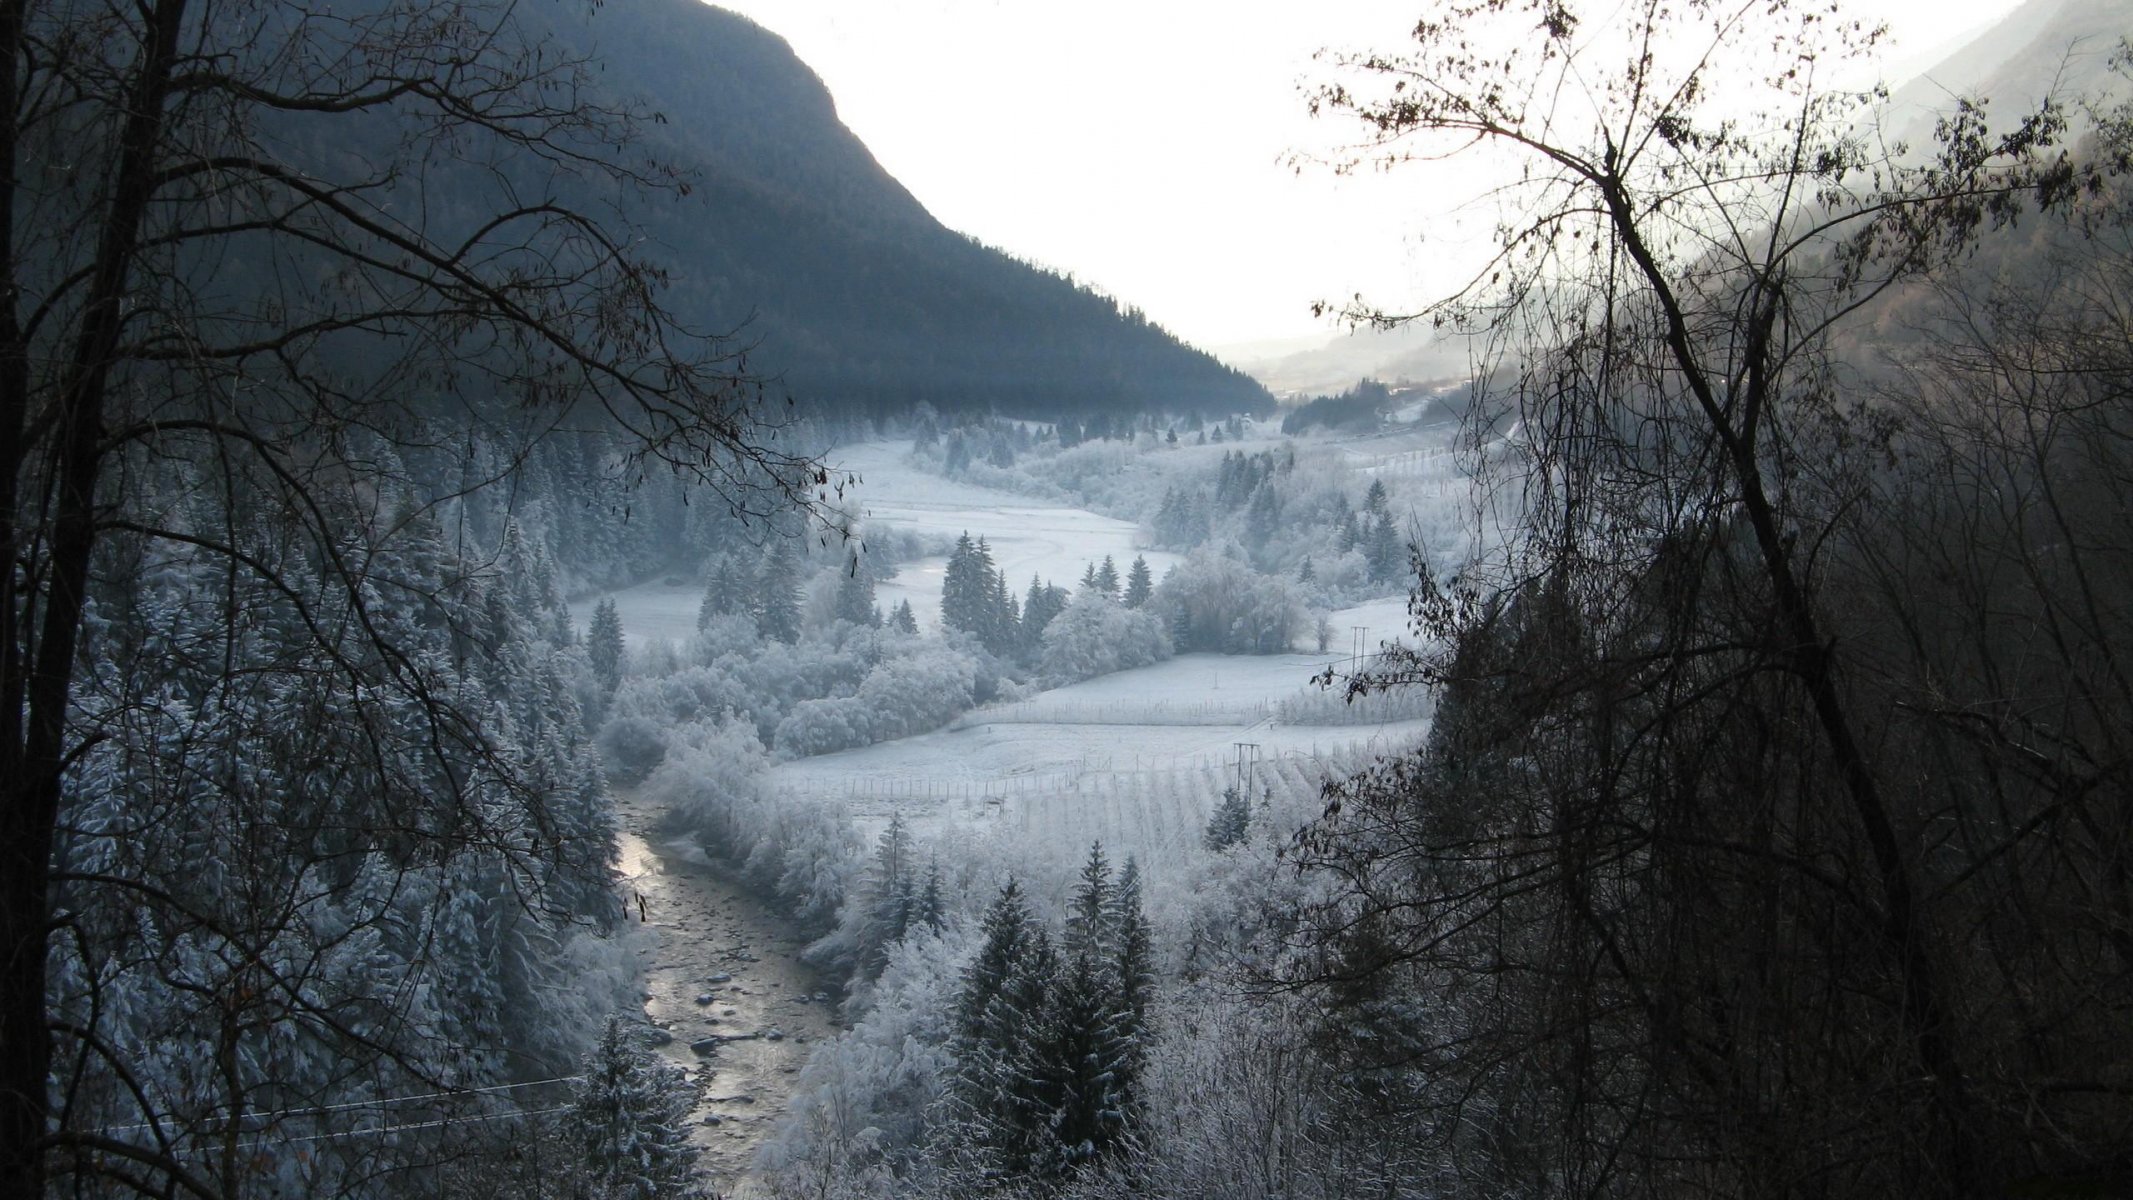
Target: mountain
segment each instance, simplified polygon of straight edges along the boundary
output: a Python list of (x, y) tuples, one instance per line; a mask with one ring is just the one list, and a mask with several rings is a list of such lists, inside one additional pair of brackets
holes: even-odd
[(1898, 138), (1917, 144), (1930, 137), (1936, 116), (1952, 108), (1957, 97), (1986, 96), (1997, 127), (2035, 109), (2048, 95), (2067, 101), (2126, 91), (2126, 78), (2113, 70), (2110, 63), (2133, 28), (2133, 18), (2122, 0), (2029, 0), (1939, 63), (1893, 90), (1884, 111), (1883, 124)]
[(637, 216), (676, 269), (670, 303), (708, 330), (738, 329), (758, 345), (751, 364), (779, 376), (784, 389), (806, 405), (848, 412), (887, 412), (926, 401), (943, 410), (987, 409), (1034, 417), (1140, 410), (1265, 411), (1273, 402), (1261, 386), (1104, 296), (1019, 262), (944, 227), (880, 165), (838, 118), (829, 91), (783, 39), (741, 16), (689, 0), (612, 0), (606, 5), (545, 16), (558, 40), (604, 64), (599, 86), (661, 114), (649, 135), (654, 153), (696, 173), (691, 195)]

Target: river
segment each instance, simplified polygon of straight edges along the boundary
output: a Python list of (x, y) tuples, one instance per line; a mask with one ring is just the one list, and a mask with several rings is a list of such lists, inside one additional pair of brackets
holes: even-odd
[[(787, 923), (708, 859), (691, 838), (670, 839), (655, 830), (656, 818), (631, 796), (618, 791), (618, 860), (624, 903), (651, 934), (639, 944), (646, 1017), (673, 1038), (661, 1051), (706, 1082), (693, 1133), (706, 1179), (720, 1196), (743, 1197), (757, 1193), (752, 1166), (755, 1151), (785, 1112), (801, 1068), (815, 1043), (836, 1033), (834, 1004), (818, 998), (825, 986), (799, 956), (803, 943), (789, 932)], [(690, 1048), (707, 1038), (727, 1039), (705, 1053)]]

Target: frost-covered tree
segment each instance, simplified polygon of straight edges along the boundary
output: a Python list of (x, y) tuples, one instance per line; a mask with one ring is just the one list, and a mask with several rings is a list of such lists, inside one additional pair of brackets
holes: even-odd
[(1153, 595), (1153, 583), (1152, 574), (1144, 556), (1137, 555), (1128, 571), (1123, 598), (1124, 607), (1135, 609), (1143, 607)]
[(943, 629), (962, 630), (982, 636), (986, 628), (991, 596), (990, 557), (981, 556), (977, 545), (966, 531), (958, 537), (944, 570), (940, 618)]
[(1146, 610), (1126, 610), (1099, 590), (1078, 594), (1045, 627), (1039, 669), (1044, 678), (1064, 684), (1153, 663), (1171, 657), (1171, 642), (1162, 620)]
[(875, 601), (875, 582), (872, 572), (864, 567), (855, 554), (849, 559), (836, 591), (833, 610), (833, 618), (854, 624), (877, 628), (882, 624), (882, 617)]
[(756, 607), (753, 578), (731, 554), (718, 554), (706, 564), (706, 589), (699, 607), (697, 626), (699, 631), (705, 630), (716, 620), (722, 617), (752, 618)]
[(1243, 843), (1248, 835), (1251, 819), (1251, 808), (1242, 791), (1234, 786), (1224, 790), (1220, 801), (1211, 815), (1204, 833), (1204, 843), (1207, 849), (1218, 853)]
[(888, 624), (897, 631), (910, 636), (916, 636), (919, 632), (914, 612), (908, 599), (899, 603)]
[(1121, 581), (1113, 556), (1106, 555), (1099, 566), (1095, 568), (1093, 575), (1094, 586), (1116, 601), (1119, 596)]
[(758, 634), (764, 638), (792, 645), (800, 639), (800, 589), (797, 558), (788, 547), (780, 544), (766, 549), (759, 562), (756, 577), (754, 612)]
[(577, 1140), (587, 1185), (596, 1200), (688, 1200), (705, 1195), (693, 1168), (700, 1152), (689, 1140), (690, 1116), (699, 1098), (699, 1089), (681, 1068), (664, 1063), (620, 1017), (610, 1016), (574, 1090), (565, 1131)]
[(615, 601), (610, 597), (604, 597), (596, 605), (587, 636), (587, 650), (595, 675), (610, 692), (619, 685), (624, 654), (624, 633)]
[(1065, 589), (1041, 581), (1033, 574), (1030, 587), (1023, 602), (1019, 635), (1019, 650), (1024, 662), (1034, 662), (1042, 652), (1044, 632), (1068, 603), (1068, 594)]

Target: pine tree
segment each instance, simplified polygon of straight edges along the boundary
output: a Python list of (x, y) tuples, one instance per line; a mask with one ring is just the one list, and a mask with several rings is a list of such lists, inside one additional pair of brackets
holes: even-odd
[(1117, 601), (1120, 591), (1120, 577), (1112, 556), (1106, 554), (1095, 574), (1095, 583), (1097, 588), (1112, 599)]
[(1297, 579), (1299, 584), (1308, 585), (1314, 583), (1316, 578), (1315, 569), (1311, 555), (1306, 555), (1303, 559), (1298, 572)]
[(1033, 575), (1031, 585), (1023, 604), (1018, 642), (1018, 648), (1024, 660), (1033, 662), (1041, 654), (1043, 634), (1050, 622), (1064, 610), (1068, 599), (1065, 590), (1053, 585), (1042, 583)]
[(1152, 596), (1152, 574), (1144, 556), (1137, 555), (1128, 572), (1124, 595), (1124, 605), (1130, 609), (1137, 609), (1145, 605)]
[(999, 656), (1011, 655), (1018, 643), (1021, 623), (1016, 600), (1008, 588), (1003, 574), (997, 571), (990, 571), (988, 611), (985, 633), (983, 639), (987, 649)]
[(757, 611), (754, 582), (730, 554), (719, 554), (706, 565), (707, 585), (699, 610), (697, 625), (699, 631), (707, 628), (712, 619), (721, 616), (735, 616), (752, 619)]
[(1136, 860), (1130, 856), (1121, 870), (1110, 900), (1109, 920), (1125, 1022), (1124, 1034), (1135, 1048), (1135, 1078), (1143, 1059), (1149, 1029), (1148, 1016), (1154, 993), (1153, 930), (1142, 908), (1141, 876)]
[(930, 860), (925, 880), (914, 907), (911, 918), (912, 924), (936, 933), (943, 931), (946, 925), (945, 898), (943, 894), (941, 876), (937, 860)]
[(599, 601), (595, 608), (588, 635), (587, 652), (596, 677), (609, 692), (619, 686), (624, 650), (624, 633), (614, 601), (610, 596)]
[(1372, 527), (1365, 548), (1372, 580), (1379, 582), (1390, 582), (1399, 578), (1406, 564), (1405, 547), (1390, 516), (1380, 516)]
[(788, 644), (798, 643), (800, 631), (800, 591), (797, 576), (797, 564), (791, 552), (780, 547), (767, 549), (760, 562), (756, 582), (756, 625), (759, 636)]
[(1249, 804), (1240, 789), (1232, 787), (1225, 789), (1221, 800), (1211, 816), (1204, 835), (1205, 846), (1211, 851), (1219, 853), (1243, 842), (1248, 834), (1251, 815)]
[(1382, 522), (1390, 518), (1389, 506), (1389, 492), (1381, 479), (1374, 479), (1366, 492), (1363, 508)]
[(1128, 1123), (1139, 1045), (1132, 1035), (1130, 1004), (1118, 972), (1118, 900), (1114, 881), (1100, 844), (1095, 844), (1083, 868), (1070, 907), (1063, 961), (1049, 997), (1051, 1011), (1042, 1028), (1048, 1039), (1037, 1074), (1050, 1080), (1055, 1108), (1049, 1119), (1048, 1173), (1065, 1174), (1119, 1146)]
[(891, 627), (907, 635), (916, 636), (918, 631), (914, 612), (907, 598), (899, 604), (889, 622)]
[(980, 1156), (989, 1173), (1011, 1177), (1029, 1176), (1051, 1158), (1049, 1130), (1057, 1096), (1042, 1063), (1048, 1040), (1045, 1035), (1055, 964), (1048, 937), (1031, 920), (1017, 884), (1010, 880), (986, 914), (980, 950), (965, 974), (955, 1013), (955, 1070), (951, 1083), (956, 1138)]
[(875, 582), (871, 571), (864, 569), (855, 555), (850, 557), (836, 593), (833, 614), (835, 618), (858, 626), (879, 627), (881, 620), (875, 601)]
[(663, 1063), (631, 1034), (619, 1017), (611, 1016), (584, 1068), (570, 1108), (566, 1131), (578, 1142), (580, 1160), (598, 1196), (606, 1200), (684, 1200), (702, 1195), (693, 1171), (699, 1151), (689, 1141), (688, 1121), (699, 1094), (682, 1069)]
[(903, 937), (912, 923), (916, 904), (914, 868), (911, 858), (913, 847), (907, 826), (899, 813), (893, 817), (877, 842), (875, 860), (866, 883), (866, 924), (860, 961), (863, 969), (870, 974), (878, 973), (890, 946)]
[(991, 591), (989, 556), (982, 556), (966, 530), (959, 538), (944, 571), (941, 605), (941, 623), (944, 629), (962, 630), (983, 636)]

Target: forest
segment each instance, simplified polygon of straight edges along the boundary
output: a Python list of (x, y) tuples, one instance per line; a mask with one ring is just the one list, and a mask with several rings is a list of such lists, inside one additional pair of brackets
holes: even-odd
[[(0, 1197), (938, 1197), (2109, 1196), (2133, 1186), (2133, 144), (2133, 39), (2035, 107), (1962, 95), (1925, 127), (1882, 128), (1883, 86), (1834, 87), (1839, 62), (1874, 62), (1881, 31), (1821, 7), (1699, 0), (1602, 12), (1560, 0), (1438, 0), (1401, 45), (1327, 59), (1304, 103), (1357, 138), (1349, 172), (1512, 162), (1493, 258), (1422, 311), (1345, 310), (1357, 325), (1432, 324), (1472, 348), (1471, 378), (1431, 389), (1377, 382), (1290, 406), (1098, 295), (955, 245), (859, 150), (782, 44), (725, 13), (716, 85), (646, 67), (691, 104), (688, 130), (612, 85), (581, 26), (663, 62), (698, 16), (645, 5), (83, 3), (0, 3), (0, 458), (0, 957)], [(795, 947), (786, 968), (821, 1034), (731, 1024), (767, 939), (654, 978), (723, 935), (651, 910), (630, 844), (719, 880)], [(808, 135), (710, 129), (722, 105), (816, 114)], [(785, 1065), (748, 1095), (742, 1049), (771, 1046)], [(957, 298), (874, 325), (918, 290)], [(705, 192), (702, 242), (672, 232)]]

